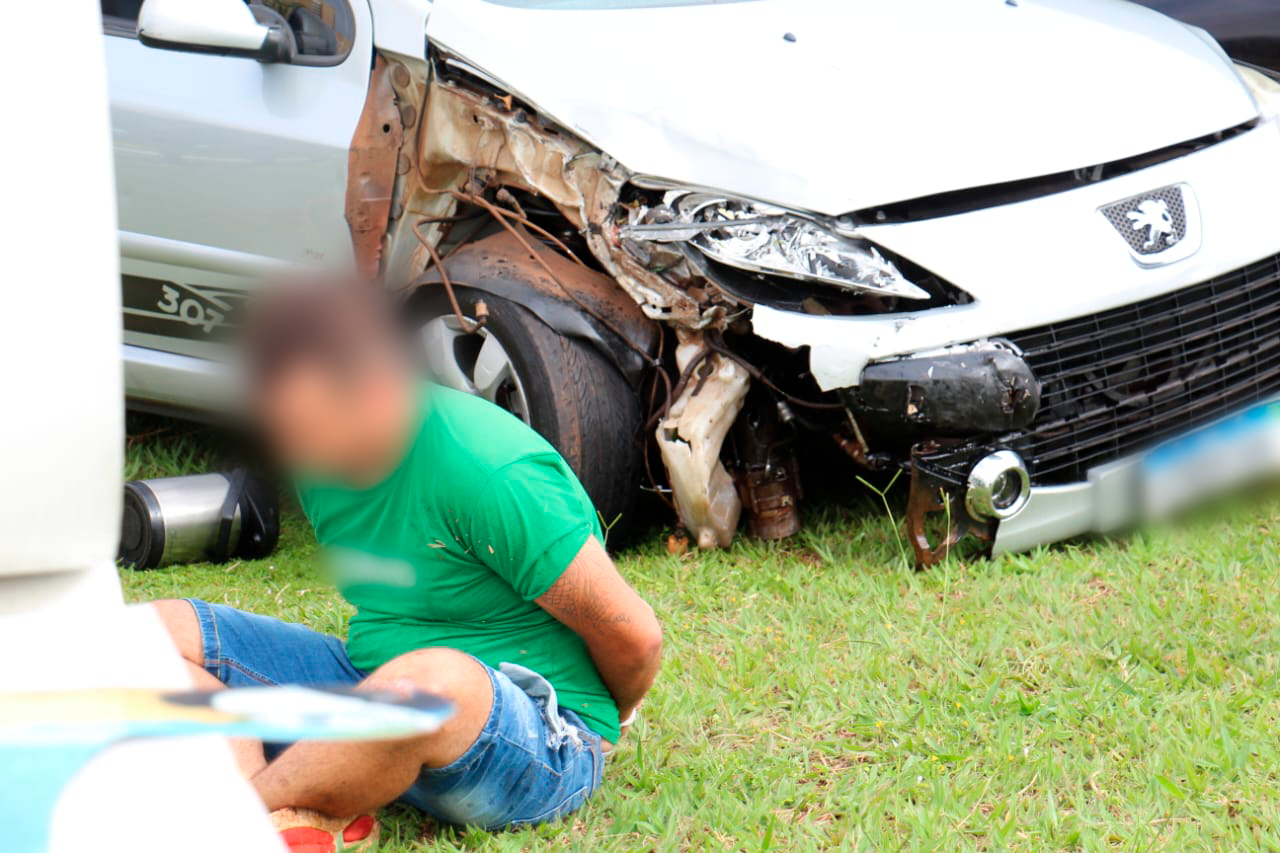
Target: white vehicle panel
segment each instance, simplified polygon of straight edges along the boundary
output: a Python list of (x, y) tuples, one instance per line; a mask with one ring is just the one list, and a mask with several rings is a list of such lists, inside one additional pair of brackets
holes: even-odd
[[(265, 278), (285, 267), (322, 266), (343, 270), (353, 266), (353, 248), (345, 211), (348, 161), (352, 136), (366, 98), (372, 49), (372, 24), (367, 0), (351, 0), (355, 34), (348, 55), (336, 65), (266, 64), (245, 58), (148, 47), (135, 38), (108, 31), (105, 40), (116, 175), (127, 343), (211, 359), (224, 344), (233, 306)], [(126, 391), (133, 397), (140, 393), (131, 370)]]
[(266, 65), (249, 59), (148, 48), (136, 39), (107, 36), (106, 40), (121, 231), (301, 262), (350, 258), (352, 250), (349, 228), (344, 218), (347, 164), (351, 139), (366, 97), (371, 40), (367, 11), (358, 20), (357, 40), (347, 61), (337, 66)]
[(374, 11), (374, 23), (373, 42), (378, 49), (418, 59), (425, 59), (426, 47), (426, 23), (432, 7), (431, 0), (372, 0), (371, 4)]
[[(1225, 142), (1145, 170), (1067, 192), (947, 217), (863, 229), (867, 238), (911, 260), (975, 296), (974, 304), (921, 312), (860, 317), (813, 316), (756, 306), (751, 323), (757, 335), (792, 347), (811, 346), (811, 370), (822, 389), (854, 386), (869, 361), (995, 336), (1134, 302), (1211, 278), (1278, 252), (1280, 240), (1273, 218), (1259, 214), (1259, 199), (1280, 197), (1280, 128), (1270, 123)], [(1134, 262), (1124, 239), (1097, 210), (1102, 205), (1160, 187), (1185, 182), (1193, 188), (1199, 204), (1203, 244), (1192, 257), (1164, 266), (1145, 268)]]
[(904, 199), (1068, 171), (1138, 155), (1244, 123), (1257, 116), (1257, 106), (1218, 47), (1198, 32), (1139, 6), (1113, 0), (898, 0), (877, 3), (779, 0), (603, 10), (530, 9), (510, 0), (436, 0), (426, 29), (431, 40), (497, 79), (634, 171), (833, 215)]

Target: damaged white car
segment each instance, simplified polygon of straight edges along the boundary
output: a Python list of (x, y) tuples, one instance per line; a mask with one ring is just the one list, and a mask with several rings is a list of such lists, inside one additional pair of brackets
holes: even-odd
[(1249, 475), (1213, 455), (1272, 434), (1270, 400), (1280, 392), (1280, 237), (1267, 201), (1280, 195), (1276, 84), (1253, 70), (1236, 68), (1207, 34), (1120, 0), (898, 0), (882, 3), (811, 0), (167, 0), (103, 0), (119, 189), (128, 392), (134, 404), (208, 413), (225, 405), (230, 391), (221, 351), (254, 284), (283, 266), (320, 262), (376, 275), (401, 296), (437, 378), (503, 404), (545, 434), (577, 470), (607, 520), (630, 513), (642, 483), (669, 494), (681, 525), (701, 547), (728, 546), (745, 511), (754, 535), (783, 538), (799, 528), (796, 440), (835, 441), (860, 466), (911, 474), (907, 527), (919, 563), (930, 564), (967, 535), (984, 550), (1013, 550), (1117, 525)]

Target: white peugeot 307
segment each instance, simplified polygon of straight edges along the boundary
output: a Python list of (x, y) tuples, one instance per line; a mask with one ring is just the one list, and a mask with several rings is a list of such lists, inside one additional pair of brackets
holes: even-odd
[(833, 442), (860, 467), (910, 473), (907, 528), (919, 562), (929, 564), (964, 536), (988, 550), (1018, 549), (1159, 514), (1280, 464), (1268, 402), (1280, 392), (1280, 236), (1268, 204), (1280, 195), (1279, 88), (1259, 72), (1234, 65), (1207, 34), (1121, 0), (740, 0), (103, 0), (119, 198), (128, 396), (137, 405), (208, 414), (230, 406), (235, 381), (223, 355), (254, 285), (283, 269), (318, 264), (376, 277), (397, 294), (436, 379), (490, 398), (541, 430), (577, 470), (607, 521), (630, 517), (643, 484), (669, 495), (681, 524), (702, 547), (729, 544), (744, 513), (755, 536), (784, 537), (799, 527), (797, 443)]

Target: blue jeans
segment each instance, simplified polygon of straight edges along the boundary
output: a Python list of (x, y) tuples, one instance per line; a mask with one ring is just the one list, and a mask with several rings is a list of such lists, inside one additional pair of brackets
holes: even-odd
[[(399, 798), (443, 822), (489, 829), (535, 824), (559, 818), (578, 809), (601, 783), (603, 770), (601, 737), (586, 727), (572, 711), (559, 708), (552, 685), (536, 673), (518, 666), (503, 663), (497, 671), (486, 666), (493, 688), (493, 707), (480, 735), (462, 756), (446, 767), (422, 769), (416, 783)], [(352, 686), (367, 676), (351, 664), (342, 641), (302, 626), (190, 598), (202, 632), (205, 670), (228, 686), (271, 685)]]

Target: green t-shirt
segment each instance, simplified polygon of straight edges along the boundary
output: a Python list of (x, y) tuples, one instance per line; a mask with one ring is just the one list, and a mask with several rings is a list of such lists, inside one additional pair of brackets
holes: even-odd
[(538, 672), (555, 687), (561, 707), (574, 711), (595, 731), (610, 741), (618, 740), (618, 712), (580, 637), (533, 602), (556, 581), (591, 535), (602, 538), (596, 513), (587, 494), (567, 464), (548, 442), (509, 413), (482, 399), (434, 385), (424, 386), (418, 437), (397, 470), (379, 485), (360, 491), (332, 485), (300, 484), (300, 500), (321, 544), (326, 547), (339, 591), (358, 611), (351, 621), (347, 649), (354, 666), (369, 672), (399, 654), (427, 647), (451, 647), (471, 654), (493, 668), (510, 661)]

